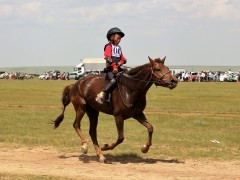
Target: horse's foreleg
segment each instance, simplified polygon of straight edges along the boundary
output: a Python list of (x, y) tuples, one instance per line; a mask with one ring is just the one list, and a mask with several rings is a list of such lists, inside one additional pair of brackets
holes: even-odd
[(147, 153), (149, 149), (152, 144), (152, 137), (153, 131), (153, 127), (147, 120), (144, 114), (145, 113), (140, 113), (142, 114), (135, 115), (133, 118), (135, 119), (144, 126), (148, 129), (148, 138), (147, 142), (141, 149), (141, 150), (143, 153)]
[(118, 133), (118, 138), (116, 142), (111, 144), (105, 144), (103, 148), (101, 148), (102, 151), (111, 150), (113, 149), (118, 145), (122, 143), (124, 139), (124, 131), (123, 133), (124, 127), (124, 118), (123, 120), (122, 116), (115, 116), (116, 125)]
[(73, 124), (73, 126), (75, 129), (81, 140), (82, 146), (81, 145), (82, 151), (85, 154), (87, 154), (88, 148), (87, 141), (83, 135), (82, 131), (81, 130), (81, 120), (85, 113), (85, 108), (75, 108), (76, 112), (76, 118)]

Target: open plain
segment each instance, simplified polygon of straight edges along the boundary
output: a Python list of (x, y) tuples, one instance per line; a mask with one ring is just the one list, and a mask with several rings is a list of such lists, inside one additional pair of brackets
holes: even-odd
[[(145, 114), (154, 127), (153, 144), (147, 154), (142, 154), (140, 149), (147, 139), (147, 130), (132, 118), (125, 122), (125, 139), (123, 143), (111, 151), (104, 152), (105, 156), (113, 163), (109, 164), (102, 164), (98, 162), (88, 132), (89, 123), (86, 115), (82, 121), (82, 127), (85, 135), (88, 139), (89, 150), (88, 155), (83, 155), (80, 150), (80, 142), (72, 126), (75, 114), (72, 105), (67, 108), (64, 121), (58, 129), (54, 130), (50, 121), (55, 119), (61, 112), (61, 94), (64, 86), (76, 81), (42, 81), (36, 79), (20, 81), (16, 80), (0, 80), (0, 87), (0, 173), (0, 179), (240, 179), (240, 150), (239, 146), (240, 142), (239, 128), (240, 124), (240, 99), (239, 95), (240, 83), (203, 82), (199, 83), (180, 83), (176, 89), (172, 90), (153, 86), (147, 94), (147, 106), (145, 110)], [(98, 129), (98, 136), (100, 145), (116, 141), (117, 134), (113, 117), (108, 115), (100, 114)]]

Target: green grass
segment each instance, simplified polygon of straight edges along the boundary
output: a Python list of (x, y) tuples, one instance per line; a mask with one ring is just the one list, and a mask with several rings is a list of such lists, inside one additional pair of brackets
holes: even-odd
[[(170, 90), (160, 87), (152, 87), (147, 94), (147, 106), (145, 113), (149, 121), (154, 126), (153, 142), (152, 146), (147, 154), (142, 154), (140, 149), (147, 139), (147, 132), (146, 128), (140, 125), (137, 121), (130, 119), (125, 122), (125, 138), (124, 142), (113, 150), (104, 153), (110, 156), (138, 156), (146, 158), (199, 159), (230, 160), (240, 160), (240, 135), (239, 131), (240, 125), (240, 98), (239, 93), (240, 87), (240, 83), (219, 83), (180, 83), (176, 89)], [(72, 127), (75, 115), (72, 105), (68, 106), (66, 111), (64, 120), (58, 129), (54, 130), (50, 120), (54, 120), (61, 112), (61, 96), (63, 88), (67, 85), (76, 81), (43, 81), (36, 79), (32, 80), (0, 80), (0, 146), (14, 146), (18, 147), (23, 146), (33, 147), (40, 146), (50, 146), (58, 149), (64, 151), (80, 152), (80, 143), (79, 138)], [(114, 143), (117, 137), (117, 133), (113, 116), (106, 115), (101, 113), (98, 128), (98, 139), (101, 146), (106, 143)], [(89, 124), (87, 116), (84, 116), (82, 123), (82, 128), (85, 135), (89, 141), (89, 154), (95, 154), (88, 132)], [(220, 141), (220, 145), (209, 141), (213, 139)]]

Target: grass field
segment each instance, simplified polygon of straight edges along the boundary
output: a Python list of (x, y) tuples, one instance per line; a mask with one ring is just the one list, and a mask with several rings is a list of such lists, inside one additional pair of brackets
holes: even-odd
[[(153, 86), (147, 94), (147, 107), (145, 110), (145, 114), (154, 127), (153, 144), (150, 150), (147, 154), (142, 154), (140, 149), (147, 139), (147, 129), (131, 118), (125, 122), (125, 138), (124, 142), (113, 150), (104, 153), (115, 156), (119, 155), (134, 156), (140, 156), (144, 158), (151, 157), (185, 159), (203, 159), (226, 160), (233, 160), (240, 159), (240, 98), (239, 94), (240, 88), (240, 83), (180, 83), (176, 89), (170, 90), (160, 87), (157, 88)], [(54, 120), (61, 112), (61, 96), (63, 88), (67, 85), (76, 81), (41, 81), (36, 78), (32, 80), (0, 80), (0, 146), (18, 147), (25, 146), (31, 147), (42, 146), (46, 147), (50, 146), (63, 151), (69, 151), (80, 152), (80, 144), (79, 139), (72, 126), (75, 115), (72, 105), (69, 105), (66, 111), (64, 121), (58, 129), (54, 130), (50, 120)], [(106, 143), (116, 142), (117, 134), (113, 116), (100, 114), (100, 119), (98, 127), (98, 137), (100, 146)], [(89, 141), (89, 154), (95, 154), (88, 132), (89, 122), (85, 115), (82, 124), (82, 129)], [(221, 143), (214, 143), (210, 141), (214, 139)]]

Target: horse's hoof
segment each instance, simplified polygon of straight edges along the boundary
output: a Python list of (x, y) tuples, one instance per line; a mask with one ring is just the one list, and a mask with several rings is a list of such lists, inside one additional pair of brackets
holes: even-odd
[(104, 151), (109, 150), (109, 145), (108, 144), (104, 144), (104, 145), (101, 149), (101, 151)]
[(82, 147), (81, 145), (81, 149), (83, 154), (87, 154), (88, 150), (88, 147), (83, 145)]
[(147, 153), (149, 149), (149, 147), (145, 145), (141, 148), (142, 153)]
[(111, 162), (104, 158), (105, 159), (99, 159), (99, 162), (102, 163), (107, 164), (111, 164)]

